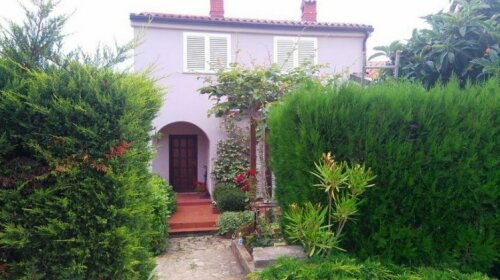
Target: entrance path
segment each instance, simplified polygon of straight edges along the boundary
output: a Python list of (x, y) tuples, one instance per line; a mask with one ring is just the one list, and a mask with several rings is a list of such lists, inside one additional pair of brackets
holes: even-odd
[(230, 248), (231, 240), (222, 238), (215, 235), (200, 235), (196, 236), (188, 236), (182, 237), (170, 236), (169, 241), (169, 247), (167, 252), (157, 258), (157, 275), (160, 280), (189, 280), (193, 279), (200, 280), (238, 280), (245, 279), (242, 270), (237, 261)]

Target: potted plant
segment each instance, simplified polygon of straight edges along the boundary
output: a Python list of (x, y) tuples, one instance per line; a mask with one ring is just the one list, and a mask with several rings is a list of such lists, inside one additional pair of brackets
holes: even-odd
[(207, 189), (207, 187), (206, 183), (202, 182), (196, 182), (195, 187), (195, 191), (199, 193), (201, 198), (205, 198), (209, 197)]

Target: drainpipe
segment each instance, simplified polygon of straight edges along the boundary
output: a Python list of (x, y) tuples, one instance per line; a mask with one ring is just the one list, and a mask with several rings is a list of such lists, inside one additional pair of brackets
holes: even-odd
[(371, 33), (367, 31), (366, 33), (365, 31), (365, 36), (363, 40), (362, 51), (362, 57), (363, 55), (362, 62), (362, 70), (361, 81), (361, 85), (364, 86), (365, 81), (366, 63), (367, 55), (366, 46), (367, 40), (370, 34)]

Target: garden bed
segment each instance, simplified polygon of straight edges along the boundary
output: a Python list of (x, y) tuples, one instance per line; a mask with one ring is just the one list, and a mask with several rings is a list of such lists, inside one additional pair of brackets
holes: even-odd
[(231, 249), (243, 270), (247, 274), (256, 271), (262, 270), (262, 269), (275, 263), (278, 258), (286, 256), (293, 258), (304, 259), (306, 256), (301, 246), (293, 246), (289, 245), (285, 246), (265, 247), (257, 247), (253, 248), (253, 255), (249, 252), (245, 246), (238, 243), (238, 240), (233, 240), (231, 243)]
[(254, 224), (249, 226), (240, 228), (239, 234), (240, 238), (233, 240), (231, 246), (233, 252), (243, 270), (248, 273), (260, 270), (275, 263), (277, 259), (284, 256), (302, 259), (306, 256), (302, 247), (298, 246), (288, 246), (282, 237), (278, 222), (280, 215), (280, 211), (278, 206), (274, 203), (257, 202), (252, 204), (252, 208), (254, 213)]

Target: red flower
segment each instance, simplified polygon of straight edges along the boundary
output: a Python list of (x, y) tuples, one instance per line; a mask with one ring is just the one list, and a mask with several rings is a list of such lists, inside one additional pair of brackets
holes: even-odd
[(253, 169), (248, 169), (247, 171), (247, 175), (251, 177), (255, 177), (256, 176), (255, 171), (251, 170)]
[(245, 187), (248, 187), (249, 183), (249, 181), (250, 180), (246, 179), (245, 180), (243, 183)]
[(237, 183), (241, 183), (243, 180), (243, 174), (239, 174), (235, 179), (236, 184)]
[(247, 192), (248, 190), (248, 185), (243, 185), (245, 186), (241, 187), (241, 189), (243, 192)]

